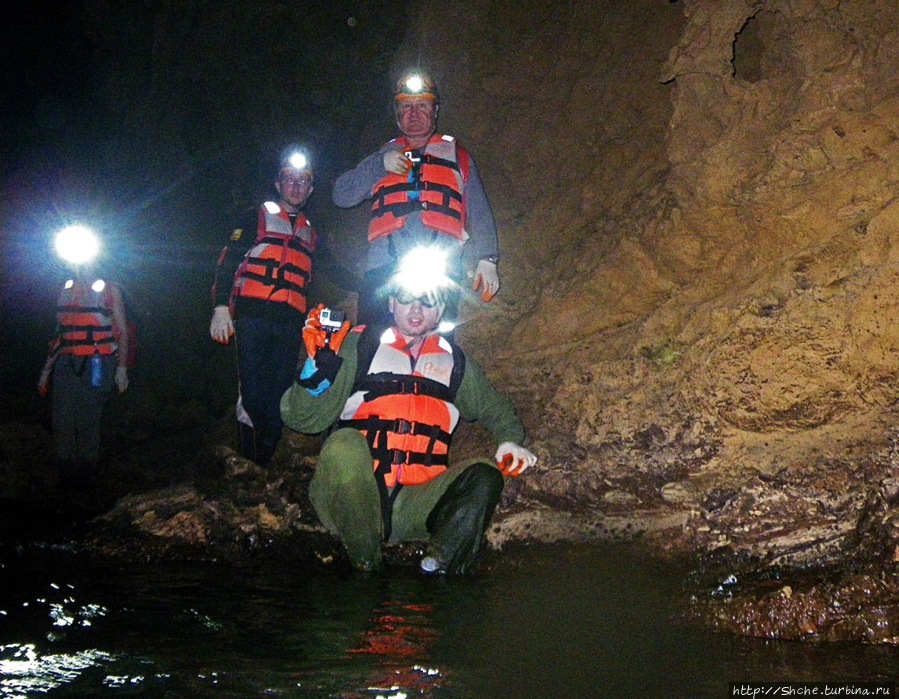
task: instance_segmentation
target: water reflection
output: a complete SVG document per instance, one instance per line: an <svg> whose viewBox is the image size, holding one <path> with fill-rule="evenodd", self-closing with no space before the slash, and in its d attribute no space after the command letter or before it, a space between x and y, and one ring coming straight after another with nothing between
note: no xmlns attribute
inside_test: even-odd
<svg viewBox="0 0 899 699"><path fill-rule="evenodd" d="M211 565L138 566L89 563L67 554L22 555L6 561L0 607L0 695L3 699L39 697L322 697L348 699L527 697L722 697L729 682L790 680L821 681L890 679L899 663L899 649L845 644L800 644L717 636L671 622L681 578L622 549L581 549L561 547L505 556L497 567L465 579L426 578L406 569L371 577L279 567L240 568Z"/></svg>
<svg viewBox="0 0 899 699"><path fill-rule="evenodd" d="M440 686L443 676L439 669L429 666L429 651L439 636L434 621L434 606L430 604L417 604L387 599L373 611L371 622L373 628L364 631L358 645L349 651L350 656L359 654L368 656L374 661L373 672L367 690L384 699L404 699L409 696L431 697L434 689Z"/></svg>
<svg viewBox="0 0 899 699"><path fill-rule="evenodd" d="M27 697L31 693L46 693L55 688L73 681L84 669L97 665L110 662L114 656L98 650L79 651L73 654L41 654L34 644L11 644L0 647L0 688L4 697Z"/></svg>

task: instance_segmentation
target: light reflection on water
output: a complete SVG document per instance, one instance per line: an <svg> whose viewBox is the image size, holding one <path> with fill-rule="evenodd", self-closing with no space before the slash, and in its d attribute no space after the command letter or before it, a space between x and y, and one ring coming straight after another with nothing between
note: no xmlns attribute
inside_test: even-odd
<svg viewBox="0 0 899 699"><path fill-rule="evenodd" d="M303 697L373 698L590 697L726 697L728 682L891 680L899 661L899 649L845 644L778 643L710 634L671 621L681 577L622 548L580 548L533 549L497 560L489 569L465 579L425 578L405 569L370 577L269 567L239 568L209 565L134 566L86 562L63 552L36 552L3 560L0 605L0 697Z"/></svg>

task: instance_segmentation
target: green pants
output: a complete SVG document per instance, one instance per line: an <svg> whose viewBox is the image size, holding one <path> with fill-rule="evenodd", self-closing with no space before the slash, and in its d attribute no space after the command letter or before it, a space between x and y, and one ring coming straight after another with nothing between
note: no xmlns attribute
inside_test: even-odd
<svg viewBox="0 0 899 699"><path fill-rule="evenodd" d="M473 459L454 466L428 482L417 485L403 485L393 504L389 542L427 540L448 563L448 572L464 572L472 563L487 525L502 491L502 476L496 467L485 460ZM381 546L384 530L380 497L372 459L365 437L356 429L339 429L327 438L321 450L316 471L310 485L310 498L322 523L341 540L355 568L373 571L381 566Z"/></svg>

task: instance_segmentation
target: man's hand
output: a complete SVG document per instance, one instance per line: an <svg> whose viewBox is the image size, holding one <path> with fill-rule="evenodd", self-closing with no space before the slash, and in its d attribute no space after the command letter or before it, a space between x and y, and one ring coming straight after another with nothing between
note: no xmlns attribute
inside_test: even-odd
<svg viewBox="0 0 899 699"><path fill-rule="evenodd" d="M303 330L303 341L309 358L315 358L319 349L329 347L336 354L350 329L350 322L345 320L337 332L330 333L321 326L320 319L321 312L327 307L323 304L319 304L308 313Z"/></svg>
<svg viewBox="0 0 899 699"><path fill-rule="evenodd" d="M231 317L229 307L225 305L215 306L210 326L210 333L213 340L222 344L228 344L231 336L234 335L234 326Z"/></svg>
<svg viewBox="0 0 899 699"><path fill-rule="evenodd" d="M129 385L129 380L127 372L127 367L120 365L116 368L114 380L120 394L125 392Z"/></svg>
<svg viewBox="0 0 899 699"><path fill-rule="evenodd" d="M497 265L489 260L481 259L476 268L473 288L476 292L482 285L481 294L481 298L485 301L490 301L495 295L499 289L499 279L497 271Z"/></svg>
<svg viewBox="0 0 899 699"><path fill-rule="evenodd" d="M514 477L519 476L528 468L534 465L538 458L531 452L525 448L510 442L505 442L500 444L494 457L498 467L503 474Z"/></svg>
<svg viewBox="0 0 899 699"><path fill-rule="evenodd" d="M321 326L319 319L321 311L325 309L325 304L319 304L308 313L306 318L302 335L308 358L314 359L318 349L325 347L325 340L326 332Z"/></svg>
<svg viewBox="0 0 899 699"><path fill-rule="evenodd" d="M383 164L386 171L401 176L406 176L412 166L412 162L399 150L393 149L385 152L383 156Z"/></svg>
<svg viewBox="0 0 899 699"><path fill-rule="evenodd" d="M51 375L53 366L52 362L48 361L43 368L39 378L38 387L38 392L41 397L46 397L50 391Z"/></svg>
<svg viewBox="0 0 899 699"><path fill-rule="evenodd" d="M307 357L299 372L295 377L295 381L306 389L311 395L316 396L328 390L334 381L343 362L342 358L336 354L350 329L350 322L345 320L337 332L331 333L322 327L320 320L321 313L326 308L324 304L319 304L308 313L303 330L303 341L306 348Z"/></svg>

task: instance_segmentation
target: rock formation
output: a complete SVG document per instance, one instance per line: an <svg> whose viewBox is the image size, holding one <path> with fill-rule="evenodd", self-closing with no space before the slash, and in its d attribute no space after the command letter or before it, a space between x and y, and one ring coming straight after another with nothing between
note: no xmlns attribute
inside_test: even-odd
<svg viewBox="0 0 899 699"><path fill-rule="evenodd" d="M459 130L486 152L485 176L501 222L505 292L496 306L470 306L478 322L463 336L506 388L514 391L541 459L537 472L514 484L518 496L493 535L495 543L522 536L586 539L639 532L660 551L713 553L764 566L798 567L853 560L860 522L870 518L870 497L897 476L891 441L897 368L896 201L899 108L894 71L899 7L890 2L695 1L673 3L637 2L624 13L612 3L577 3L550 8L551 26L490 3L473 3L463 76L469 79L462 94L473 113ZM891 567L896 545L884 534L882 550L866 560ZM485 25L507 27L500 41L487 42ZM882 520L895 513L881 498ZM894 629L878 634L878 640L895 639Z"/></svg>

